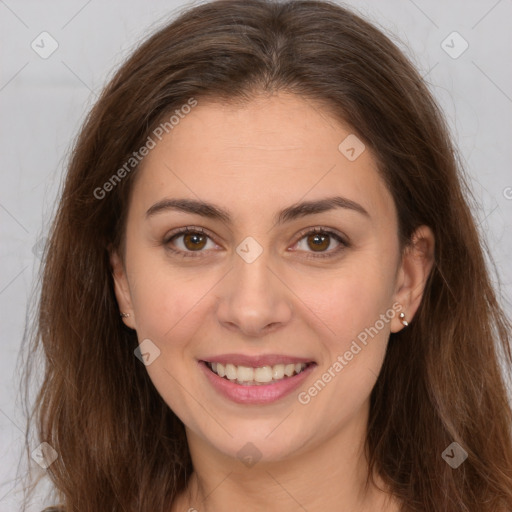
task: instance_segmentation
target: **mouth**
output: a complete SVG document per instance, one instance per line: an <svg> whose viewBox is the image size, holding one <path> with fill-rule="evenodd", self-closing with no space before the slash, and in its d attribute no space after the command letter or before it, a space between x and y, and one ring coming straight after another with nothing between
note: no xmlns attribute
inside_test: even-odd
<svg viewBox="0 0 512 512"><path fill-rule="evenodd" d="M310 367L317 364L313 361L305 363L304 362L290 363L281 363L256 367L245 366L228 363L201 361L212 373L225 380L244 386L258 386L276 384L296 376L300 374Z"/></svg>

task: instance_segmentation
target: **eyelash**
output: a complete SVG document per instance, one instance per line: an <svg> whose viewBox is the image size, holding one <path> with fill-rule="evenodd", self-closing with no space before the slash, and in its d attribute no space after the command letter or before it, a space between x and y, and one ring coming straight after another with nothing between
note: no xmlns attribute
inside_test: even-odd
<svg viewBox="0 0 512 512"><path fill-rule="evenodd" d="M323 253L310 253L305 257L314 259L321 258L331 258L335 256L340 252L350 246L350 244L338 234L329 228L319 227L316 228L303 230L299 233L297 243L307 236L310 235L319 233L329 235L342 245L336 249ZM202 250L198 251L184 251L175 249L170 246L170 242L181 235L190 233L203 235L213 240L211 236L202 228L193 226L188 226L172 232L164 239L163 243L170 252L182 257L201 257Z"/></svg>

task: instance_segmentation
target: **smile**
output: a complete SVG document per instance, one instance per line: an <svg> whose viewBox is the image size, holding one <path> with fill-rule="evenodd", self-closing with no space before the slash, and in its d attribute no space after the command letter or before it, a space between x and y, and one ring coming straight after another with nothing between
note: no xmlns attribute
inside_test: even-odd
<svg viewBox="0 0 512 512"><path fill-rule="evenodd" d="M239 404L250 405L263 405L275 402L288 396L307 380L316 367L318 363L305 361L299 362L290 357L282 358L278 356L258 358L245 358L238 356L229 357L234 362L227 362L228 357L214 357L218 361L198 360L198 366L213 390L225 399ZM233 364L237 361L244 364ZM248 366L251 362L255 366Z"/></svg>
<svg viewBox="0 0 512 512"><path fill-rule="evenodd" d="M276 364L272 366L252 367L239 365L235 365L230 363L223 364L219 362L205 362L206 366L215 374L229 381L248 386L254 386L275 383L299 374L305 370L310 365L315 363Z"/></svg>

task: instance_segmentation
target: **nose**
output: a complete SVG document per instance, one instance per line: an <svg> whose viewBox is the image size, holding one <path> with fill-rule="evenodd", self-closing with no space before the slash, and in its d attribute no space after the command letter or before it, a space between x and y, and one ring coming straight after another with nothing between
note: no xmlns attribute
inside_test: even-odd
<svg viewBox="0 0 512 512"><path fill-rule="evenodd" d="M289 323L292 317L292 293L280 277L275 269L271 268L267 257L268 252L264 251L255 261L248 263L236 254L234 258L234 267L220 283L216 294L219 300L217 307L217 318L222 326L247 337L259 337L279 329Z"/></svg>

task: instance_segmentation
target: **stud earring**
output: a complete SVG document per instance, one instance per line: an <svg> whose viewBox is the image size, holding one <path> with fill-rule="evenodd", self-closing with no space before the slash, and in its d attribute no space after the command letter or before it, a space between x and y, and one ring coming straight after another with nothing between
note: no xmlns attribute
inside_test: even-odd
<svg viewBox="0 0 512 512"><path fill-rule="evenodd" d="M402 311L399 315L399 317L401 321L404 326L408 326L409 325L407 321L405 319L405 315Z"/></svg>
<svg viewBox="0 0 512 512"><path fill-rule="evenodd" d="M125 313L121 312L120 315L121 317L126 318L130 316L130 314L129 313Z"/></svg>

